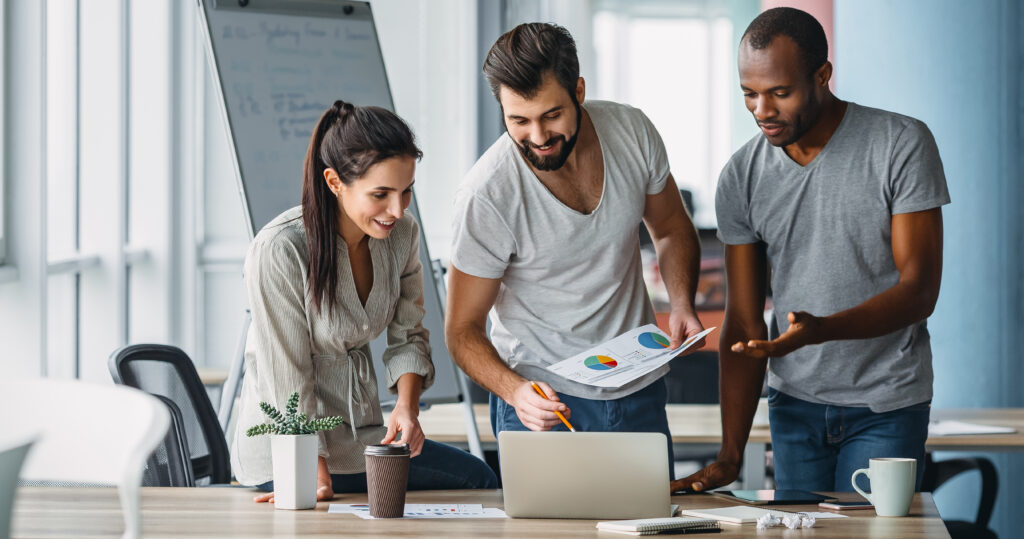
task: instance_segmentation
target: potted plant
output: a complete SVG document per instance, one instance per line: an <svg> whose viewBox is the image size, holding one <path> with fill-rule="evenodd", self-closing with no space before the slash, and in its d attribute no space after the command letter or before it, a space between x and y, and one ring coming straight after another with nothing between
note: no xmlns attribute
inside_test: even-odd
<svg viewBox="0 0 1024 539"><path fill-rule="evenodd" d="M294 391L289 397L284 415L275 407L266 402L260 402L259 407L273 422L252 426L246 432L247 436L271 434L275 507L279 509L310 509L316 506L318 443L317 431L332 430L343 422L341 415L316 419L307 419L306 414L297 412L299 393Z"/></svg>

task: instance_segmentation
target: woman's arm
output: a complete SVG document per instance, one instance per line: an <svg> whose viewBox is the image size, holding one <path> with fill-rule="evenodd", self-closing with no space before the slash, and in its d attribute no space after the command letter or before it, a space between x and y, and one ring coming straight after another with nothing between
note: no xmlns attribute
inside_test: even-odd
<svg viewBox="0 0 1024 539"><path fill-rule="evenodd" d="M401 442L406 443L410 446L411 456L414 457L420 454L425 438L418 421L419 407L419 398L422 392L423 384L423 377L414 373L408 373L399 378L397 385L398 400L388 419L388 431L381 443L385 444L394 442L397 434L401 432Z"/></svg>
<svg viewBox="0 0 1024 539"><path fill-rule="evenodd" d="M419 259L419 227L411 217L402 219L402 225L408 220L404 232L408 235L408 250L403 252L404 256L403 265L400 275L400 289L393 315L388 327L388 345L382 358L385 368L385 377L386 385L392 393L400 393L398 383L407 373L417 374L420 384L419 391L425 390L432 384L434 377L434 367L432 362L428 331L423 328L422 321L425 314L424 304L423 269Z"/></svg>

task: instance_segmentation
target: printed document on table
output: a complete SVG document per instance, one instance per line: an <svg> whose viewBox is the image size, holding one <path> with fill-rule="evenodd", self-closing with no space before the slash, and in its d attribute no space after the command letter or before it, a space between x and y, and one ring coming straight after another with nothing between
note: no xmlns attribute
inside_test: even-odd
<svg viewBox="0 0 1024 539"><path fill-rule="evenodd" d="M676 349L669 350L669 336L652 324L648 324L625 333L605 343L550 366L547 369L567 379L581 383L601 387L618 388L660 367L716 329L715 327L709 328L691 337Z"/></svg>
<svg viewBox="0 0 1024 539"><path fill-rule="evenodd" d="M405 504L403 518L420 519L451 519L468 518L472 519L485 518L508 518L503 510L496 508L485 508L480 504ZM351 513L362 519L375 519L369 512L369 506L365 504L330 504L328 513Z"/></svg>

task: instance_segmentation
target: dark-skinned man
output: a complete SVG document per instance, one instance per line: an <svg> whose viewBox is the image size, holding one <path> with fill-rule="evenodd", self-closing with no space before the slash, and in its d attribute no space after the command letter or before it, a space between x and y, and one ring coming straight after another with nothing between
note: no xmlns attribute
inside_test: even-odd
<svg viewBox="0 0 1024 539"><path fill-rule="evenodd" d="M876 457L917 458L920 483L932 392L931 352L926 322L938 298L942 256L942 206L950 201L938 151L932 135L922 121L840 100L827 87L832 74L823 28L810 14L789 7L762 12L746 29L739 48L739 78L746 105L762 131L733 155L721 174L716 195L719 237L726 244L727 306L721 337L720 366L723 442L717 461L687 478L672 483L672 489L708 490L735 481L768 366L769 414L777 488L831 491L851 491L851 474ZM783 334L769 341L763 313L768 285L773 293L774 319Z"/></svg>

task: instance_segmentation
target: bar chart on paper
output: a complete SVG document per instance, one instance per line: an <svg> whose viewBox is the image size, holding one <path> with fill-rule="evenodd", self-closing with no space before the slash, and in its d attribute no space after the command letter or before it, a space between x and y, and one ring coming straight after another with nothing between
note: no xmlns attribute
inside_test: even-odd
<svg viewBox="0 0 1024 539"><path fill-rule="evenodd" d="M654 325L650 324L629 331L607 342L553 365L549 366L548 370L570 380L594 386L616 388L636 379L658 368L702 339L716 328L710 328L687 339L682 345L675 349L669 349L670 343L669 337Z"/></svg>

